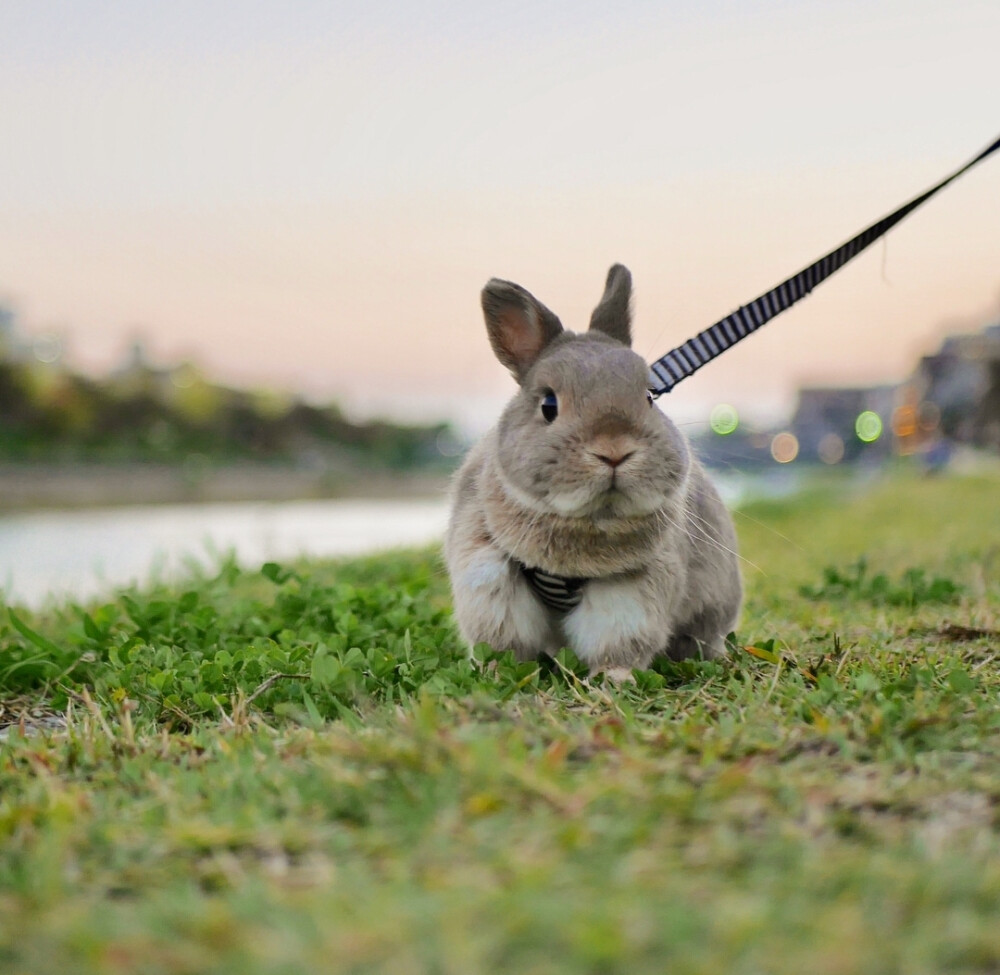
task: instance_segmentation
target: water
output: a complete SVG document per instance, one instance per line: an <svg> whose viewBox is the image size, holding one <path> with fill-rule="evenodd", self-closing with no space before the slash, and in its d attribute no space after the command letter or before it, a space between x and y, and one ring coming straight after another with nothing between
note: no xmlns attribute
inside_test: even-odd
<svg viewBox="0 0 1000 975"><path fill-rule="evenodd" d="M0 518L0 584L8 601L37 606L52 598L89 599L122 585L181 576L192 562L209 568L231 551L242 565L250 566L307 555L321 557L355 554L425 544L441 538L448 515L445 501L382 501L346 500L334 501L148 506L29 513Z"/></svg>

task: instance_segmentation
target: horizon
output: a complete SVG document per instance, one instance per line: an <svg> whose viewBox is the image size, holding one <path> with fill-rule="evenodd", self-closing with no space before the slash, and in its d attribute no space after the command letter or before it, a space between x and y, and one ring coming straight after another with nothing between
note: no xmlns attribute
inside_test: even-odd
<svg viewBox="0 0 1000 975"><path fill-rule="evenodd" d="M172 375L190 370L201 382L237 394L262 395L286 400L289 407L298 402L321 408L336 408L351 422L384 421L397 423L430 424L447 421L461 437L480 437L495 421L510 397L483 397L461 415L448 416L445 408L434 409L434 394L414 394L423 406L405 416L399 404L405 403L405 396L396 400L397 412L346 408L340 400L304 395L299 391L264 385L228 383L207 373L196 360L157 361L149 356L141 339L135 337L116 362L101 370L80 369L55 335L36 336L34 343L23 341L31 337L20 332L16 315L11 315L8 307L0 304L0 313L8 313L0 319L6 339L14 339L12 361L33 363L37 367L51 367L101 383L111 383L135 366L163 375ZM787 403L759 401L749 413L736 409L739 426L774 432L792 421L801 395L819 390L852 390L873 393L899 389L909 382L924 355L940 355L949 340L983 333L989 329L1000 329L1000 319L986 324L942 333L934 348L928 348L914 361L906 374L882 382L866 383L823 381L797 385ZM735 409L732 404L718 396L695 406L689 414L678 414L671 410L671 416L681 426L701 425L703 434L714 428L709 415L716 408ZM672 390L662 395L666 404L674 394Z"/></svg>

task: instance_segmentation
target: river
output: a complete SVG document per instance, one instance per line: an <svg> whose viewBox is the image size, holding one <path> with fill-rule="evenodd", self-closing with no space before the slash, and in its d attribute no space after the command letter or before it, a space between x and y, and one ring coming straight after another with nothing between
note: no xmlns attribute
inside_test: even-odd
<svg viewBox="0 0 1000 975"><path fill-rule="evenodd" d="M323 557L354 554L429 543L442 537L448 513L444 500L325 500L270 503L230 503L142 506L25 513L0 517L0 584L7 601L38 606L50 599L90 599L121 585L182 576L191 562L210 567L231 551L242 565L252 566L271 560L290 560L302 555Z"/></svg>

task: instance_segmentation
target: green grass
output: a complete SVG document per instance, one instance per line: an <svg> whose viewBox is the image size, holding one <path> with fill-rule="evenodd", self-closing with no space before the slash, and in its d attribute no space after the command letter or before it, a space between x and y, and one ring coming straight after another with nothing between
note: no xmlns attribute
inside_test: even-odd
<svg viewBox="0 0 1000 975"><path fill-rule="evenodd" d="M570 654L542 667L485 651L468 661L448 617L447 581L434 552L246 571L229 564L180 588L123 592L102 604L5 611L0 619L0 722L13 722L0 746L0 971L7 973L502 973L719 973L996 972L1000 966L1000 537L996 529L999 478L918 479L899 475L850 496L823 490L752 506L737 515L749 595L731 661L662 665L623 688L588 683Z"/></svg>

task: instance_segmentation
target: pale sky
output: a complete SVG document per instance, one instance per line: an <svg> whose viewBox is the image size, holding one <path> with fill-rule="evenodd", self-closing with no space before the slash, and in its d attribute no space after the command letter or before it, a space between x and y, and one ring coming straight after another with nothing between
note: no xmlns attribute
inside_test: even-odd
<svg viewBox="0 0 1000 975"><path fill-rule="evenodd" d="M944 176L1000 134L1000 4L997 0L818 2L474 2L470 0L387 2L6 0L0 6L0 299L15 306L24 332L65 334L73 362L95 371L112 366L136 333L163 364L191 357L220 381L283 388L401 417L447 416L477 427L493 416L514 384L491 356L479 310L479 290L491 275L519 281L558 313L567 327L584 328L610 264L621 260L634 272L637 350L652 360L789 275ZM950 329L1000 320L1000 159L993 158L946 190L808 298L660 401L669 412L694 417L722 399L751 414L789 405L797 384L896 381Z"/></svg>

